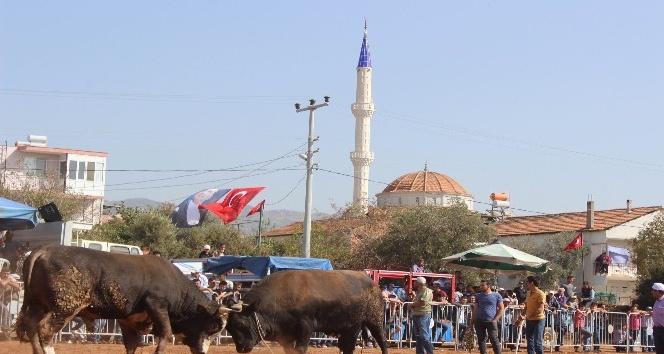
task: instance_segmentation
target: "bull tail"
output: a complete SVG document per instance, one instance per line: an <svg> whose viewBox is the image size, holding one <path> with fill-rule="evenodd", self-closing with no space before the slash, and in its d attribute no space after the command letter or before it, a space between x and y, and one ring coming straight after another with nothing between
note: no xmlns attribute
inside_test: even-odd
<svg viewBox="0 0 664 354"><path fill-rule="evenodd" d="M30 288L32 273L35 261L46 252L44 247L39 247L32 252L25 261L23 265L22 273L24 281L24 297L20 312L17 319L15 329L18 338L22 341L27 339L27 332L25 320L26 312L31 301L32 292Z"/></svg>

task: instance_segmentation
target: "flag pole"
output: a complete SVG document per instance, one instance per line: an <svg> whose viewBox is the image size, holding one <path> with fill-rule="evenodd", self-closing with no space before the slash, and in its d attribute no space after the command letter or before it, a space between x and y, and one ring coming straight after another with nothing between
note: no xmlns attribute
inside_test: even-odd
<svg viewBox="0 0 664 354"><path fill-rule="evenodd" d="M581 247L582 257L582 282L585 282L585 255L583 243L582 243ZM581 233L580 233L581 235L583 234Z"/></svg>
<svg viewBox="0 0 664 354"><path fill-rule="evenodd" d="M263 217L264 203L263 203L260 208L259 218L258 233L258 247L260 248L262 244L262 221Z"/></svg>

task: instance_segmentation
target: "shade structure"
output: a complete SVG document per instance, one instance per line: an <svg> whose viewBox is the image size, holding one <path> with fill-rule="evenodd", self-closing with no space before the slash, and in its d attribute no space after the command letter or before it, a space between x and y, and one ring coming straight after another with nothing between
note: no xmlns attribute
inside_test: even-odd
<svg viewBox="0 0 664 354"><path fill-rule="evenodd" d="M547 269L548 261L521 251L503 244L496 239L493 243L443 258L444 264L459 269L479 270L486 273L501 275L544 273Z"/></svg>
<svg viewBox="0 0 664 354"><path fill-rule="evenodd" d="M22 230L34 228L39 221L37 214L38 210L36 208L7 199L0 197L0 230Z"/></svg>

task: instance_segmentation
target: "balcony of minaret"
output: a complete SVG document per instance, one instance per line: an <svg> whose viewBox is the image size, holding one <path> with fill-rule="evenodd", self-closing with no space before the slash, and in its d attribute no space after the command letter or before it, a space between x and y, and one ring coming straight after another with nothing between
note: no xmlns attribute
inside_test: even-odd
<svg viewBox="0 0 664 354"><path fill-rule="evenodd" d="M367 151L355 151L350 153L350 157L351 161L355 164L359 162L360 166L369 166L374 160L374 156L373 152Z"/></svg>
<svg viewBox="0 0 664 354"><path fill-rule="evenodd" d="M359 118L360 114L363 118L371 118L375 110L374 108L374 104L372 103L353 103L352 106L352 112L355 117Z"/></svg>

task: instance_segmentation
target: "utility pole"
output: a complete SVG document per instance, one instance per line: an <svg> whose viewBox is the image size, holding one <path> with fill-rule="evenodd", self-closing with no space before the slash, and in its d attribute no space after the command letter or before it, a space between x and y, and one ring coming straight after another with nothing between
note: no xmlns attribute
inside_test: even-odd
<svg viewBox="0 0 664 354"><path fill-rule="evenodd" d="M310 258L311 223L312 193L312 183L314 163L313 162L313 154L319 150L312 151L314 141L318 140L317 136L314 140L314 111L319 108L324 107L329 105L330 96L324 96L324 103L316 105L315 99L309 99L309 106L302 108L299 103L295 103L296 113L307 111L309 111L309 120L308 143L306 156L304 157L306 162L306 184L305 207L304 232L304 238L303 253L305 258Z"/></svg>

